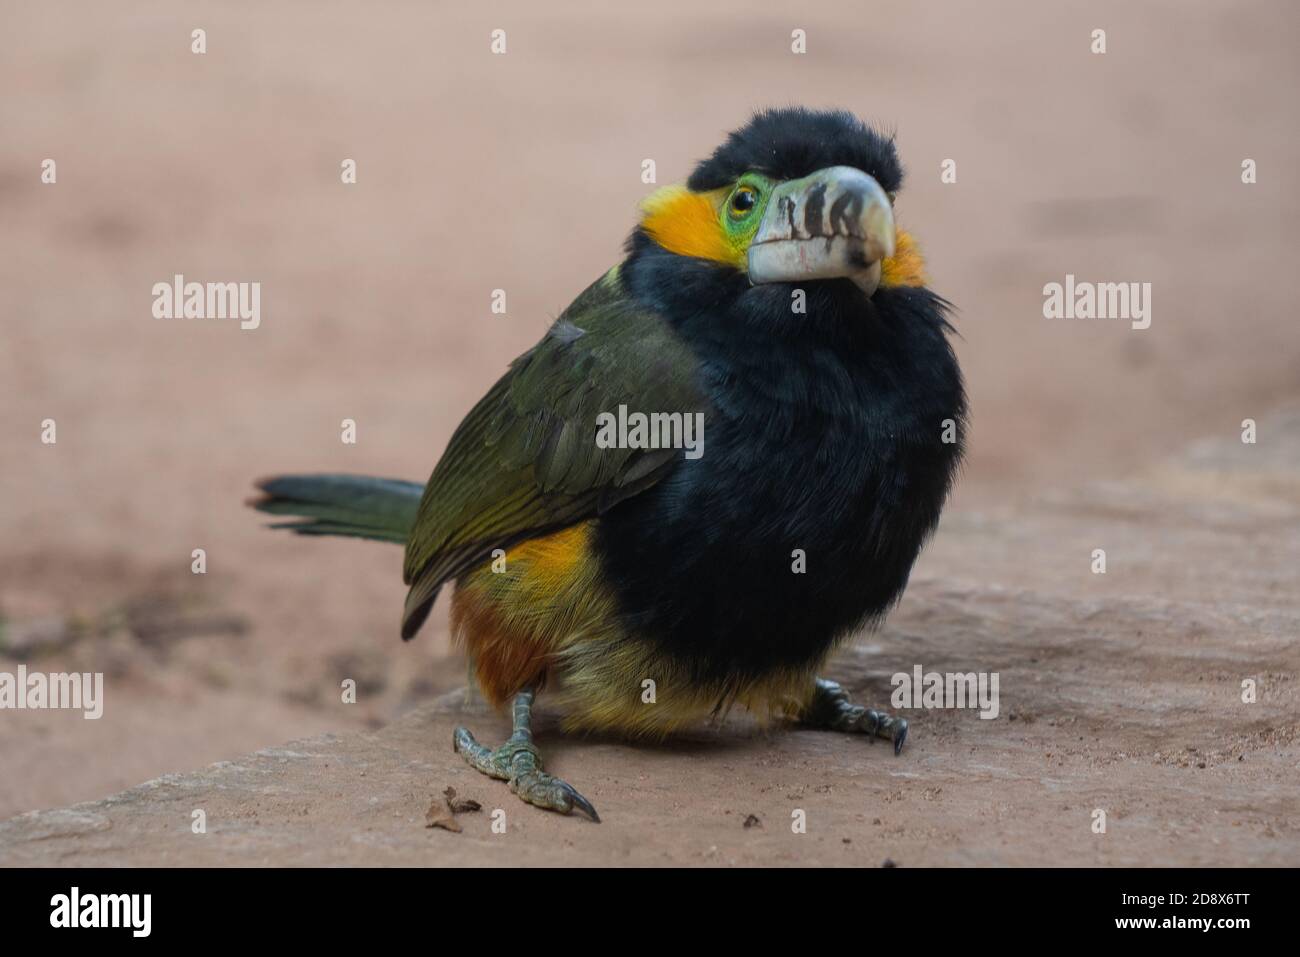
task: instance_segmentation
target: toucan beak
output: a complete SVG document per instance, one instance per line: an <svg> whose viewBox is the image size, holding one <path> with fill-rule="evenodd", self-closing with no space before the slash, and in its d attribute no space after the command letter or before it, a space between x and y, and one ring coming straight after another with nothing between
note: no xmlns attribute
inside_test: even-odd
<svg viewBox="0 0 1300 957"><path fill-rule="evenodd" d="M852 167L838 166L823 169L801 179L784 182L771 193L761 223L748 249L748 274L752 284L838 278L852 278L869 296L875 292L880 280L882 259L892 256L895 250L895 228L891 199L872 176Z"/></svg>

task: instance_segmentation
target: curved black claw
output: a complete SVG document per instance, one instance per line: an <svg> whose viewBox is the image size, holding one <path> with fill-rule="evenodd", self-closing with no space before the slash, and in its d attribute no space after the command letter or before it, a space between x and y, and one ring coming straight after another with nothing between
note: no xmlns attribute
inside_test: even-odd
<svg viewBox="0 0 1300 957"><path fill-rule="evenodd" d="M599 817L590 802L568 783L539 769L528 770L511 778L509 784L512 791L523 800L533 805L568 815L576 808L595 822L599 824Z"/></svg>
<svg viewBox="0 0 1300 957"><path fill-rule="evenodd" d="M579 792L566 782L555 778L558 786L570 802L570 808L563 813L568 813L575 808L595 823L600 823L600 818L593 805Z"/></svg>
<svg viewBox="0 0 1300 957"><path fill-rule="evenodd" d="M891 716L883 712L868 708L861 711L849 728L837 728L837 730L854 730L878 738L892 740L895 756L900 753L905 742L909 725L905 718ZM859 706L848 706L856 710Z"/></svg>
<svg viewBox="0 0 1300 957"><path fill-rule="evenodd" d="M893 737L894 752L896 756L900 754L906 740L908 729L908 724L906 719L898 718Z"/></svg>
<svg viewBox="0 0 1300 957"><path fill-rule="evenodd" d="M853 704L848 694L838 683L825 679L817 678L814 684L814 691L803 715L803 722L811 726L849 733L857 733L892 740L895 755L900 754L906 739L909 725L905 718L892 716L885 712Z"/></svg>
<svg viewBox="0 0 1300 957"><path fill-rule="evenodd" d="M566 783L565 786L569 790L571 798L575 807L587 816L595 823L600 823L600 818L593 805L582 795Z"/></svg>

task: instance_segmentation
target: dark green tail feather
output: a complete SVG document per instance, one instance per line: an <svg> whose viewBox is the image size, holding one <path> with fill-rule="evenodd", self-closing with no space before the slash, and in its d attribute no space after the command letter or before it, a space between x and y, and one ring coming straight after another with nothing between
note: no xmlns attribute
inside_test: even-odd
<svg viewBox="0 0 1300 957"><path fill-rule="evenodd" d="M294 516L299 520L273 523L270 527L288 529L298 534L343 536L405 544L414 524L424 485L398 480L339 474L319 475L286 475L260 481L255 486L265 494L248 502L251 507L268 514Z"/></svg>

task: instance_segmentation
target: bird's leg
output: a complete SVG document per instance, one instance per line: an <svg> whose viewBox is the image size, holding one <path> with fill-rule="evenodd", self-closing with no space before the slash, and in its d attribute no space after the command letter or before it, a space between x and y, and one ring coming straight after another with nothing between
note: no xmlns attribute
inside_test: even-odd
<svg viewBox="0 0 1300 957"><path fill-rule="evenodd" d="M801 717L802 724L813 727L851 733L862 733L888 739L893 742L895 755L900 752L906 739L908 724L905 718L891 716L886 713L851 703L847 692L836 682L816 677L814 681L814 692Z"/></svg>
<svg viewBox="0 0 1300 957"><path fill-rule="evenodd" d="M531 728L531 712L535 696L535 689L526 689L515 696L513 704L513 733L506 743L494 750L479 744L465 727L456 727L453 737L453 746L472 767L491 777L507 781L511 790L528 803L567 814L576 808L598 823L600 819L591 803L566 782L544 772L539 751L534 744Z"/></svg>

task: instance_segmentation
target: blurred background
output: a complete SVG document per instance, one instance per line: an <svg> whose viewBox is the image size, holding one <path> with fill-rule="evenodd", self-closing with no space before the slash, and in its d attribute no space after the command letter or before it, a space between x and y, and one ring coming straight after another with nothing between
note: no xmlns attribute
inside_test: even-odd
<svg viewBox="0 0 1300 957"><path fill-rule="evenodd" d="M933 287L953 302L973 411L970 458L952 509L1013 506L1046 490L1133 473L1199 437L1228 436L1300 395L1294 288L1300 147L1294 118L1300 10L1294 3L654 3L71 3L3 4L0 73L0 667L106 672L105 718L64 711L0 713L0 816L101 796L136 782L320 731L375 726L465 678L447 643L444 606L418 642L400 643L401 550L388 546L272 535L243 504L256 477L282 471L352 471L424 480L460 418L515 355L532 345L575 294L617 260L643 195L642 160L654 159L660 184L680 179L754 109L768 105L842 106L894 130L909 174L897 210L928 256ZM151 287L180 273L193 280L261 282L262 325L153 320ZM1152 283L1152 326L1044 320L1042 287L1070 273L1082 280ZM358 680L359 703L342 705L337 688L344 677ZM191 575L192 549L207 550L207 575ZM490 54L490 31L506 30L507 54ZM357 184L340 183L340 162L356 159ZM357 421L357 444L340 443L342 419ZM1241 183L1243 159L1258 162L1258 184ZM43 159L57 161L57 185L41 184ZM807 31L807 54L791 53L791 30ZM45 418L57 420L57 445L40 443ZM192 29L206 30L207 54L191 53ZM1095 28L1106 29L1107 54L1089 52ZM943 160L957 161L957 183L940 183ZM490 311L496 288L508 292L506 316Z"/></svg>

